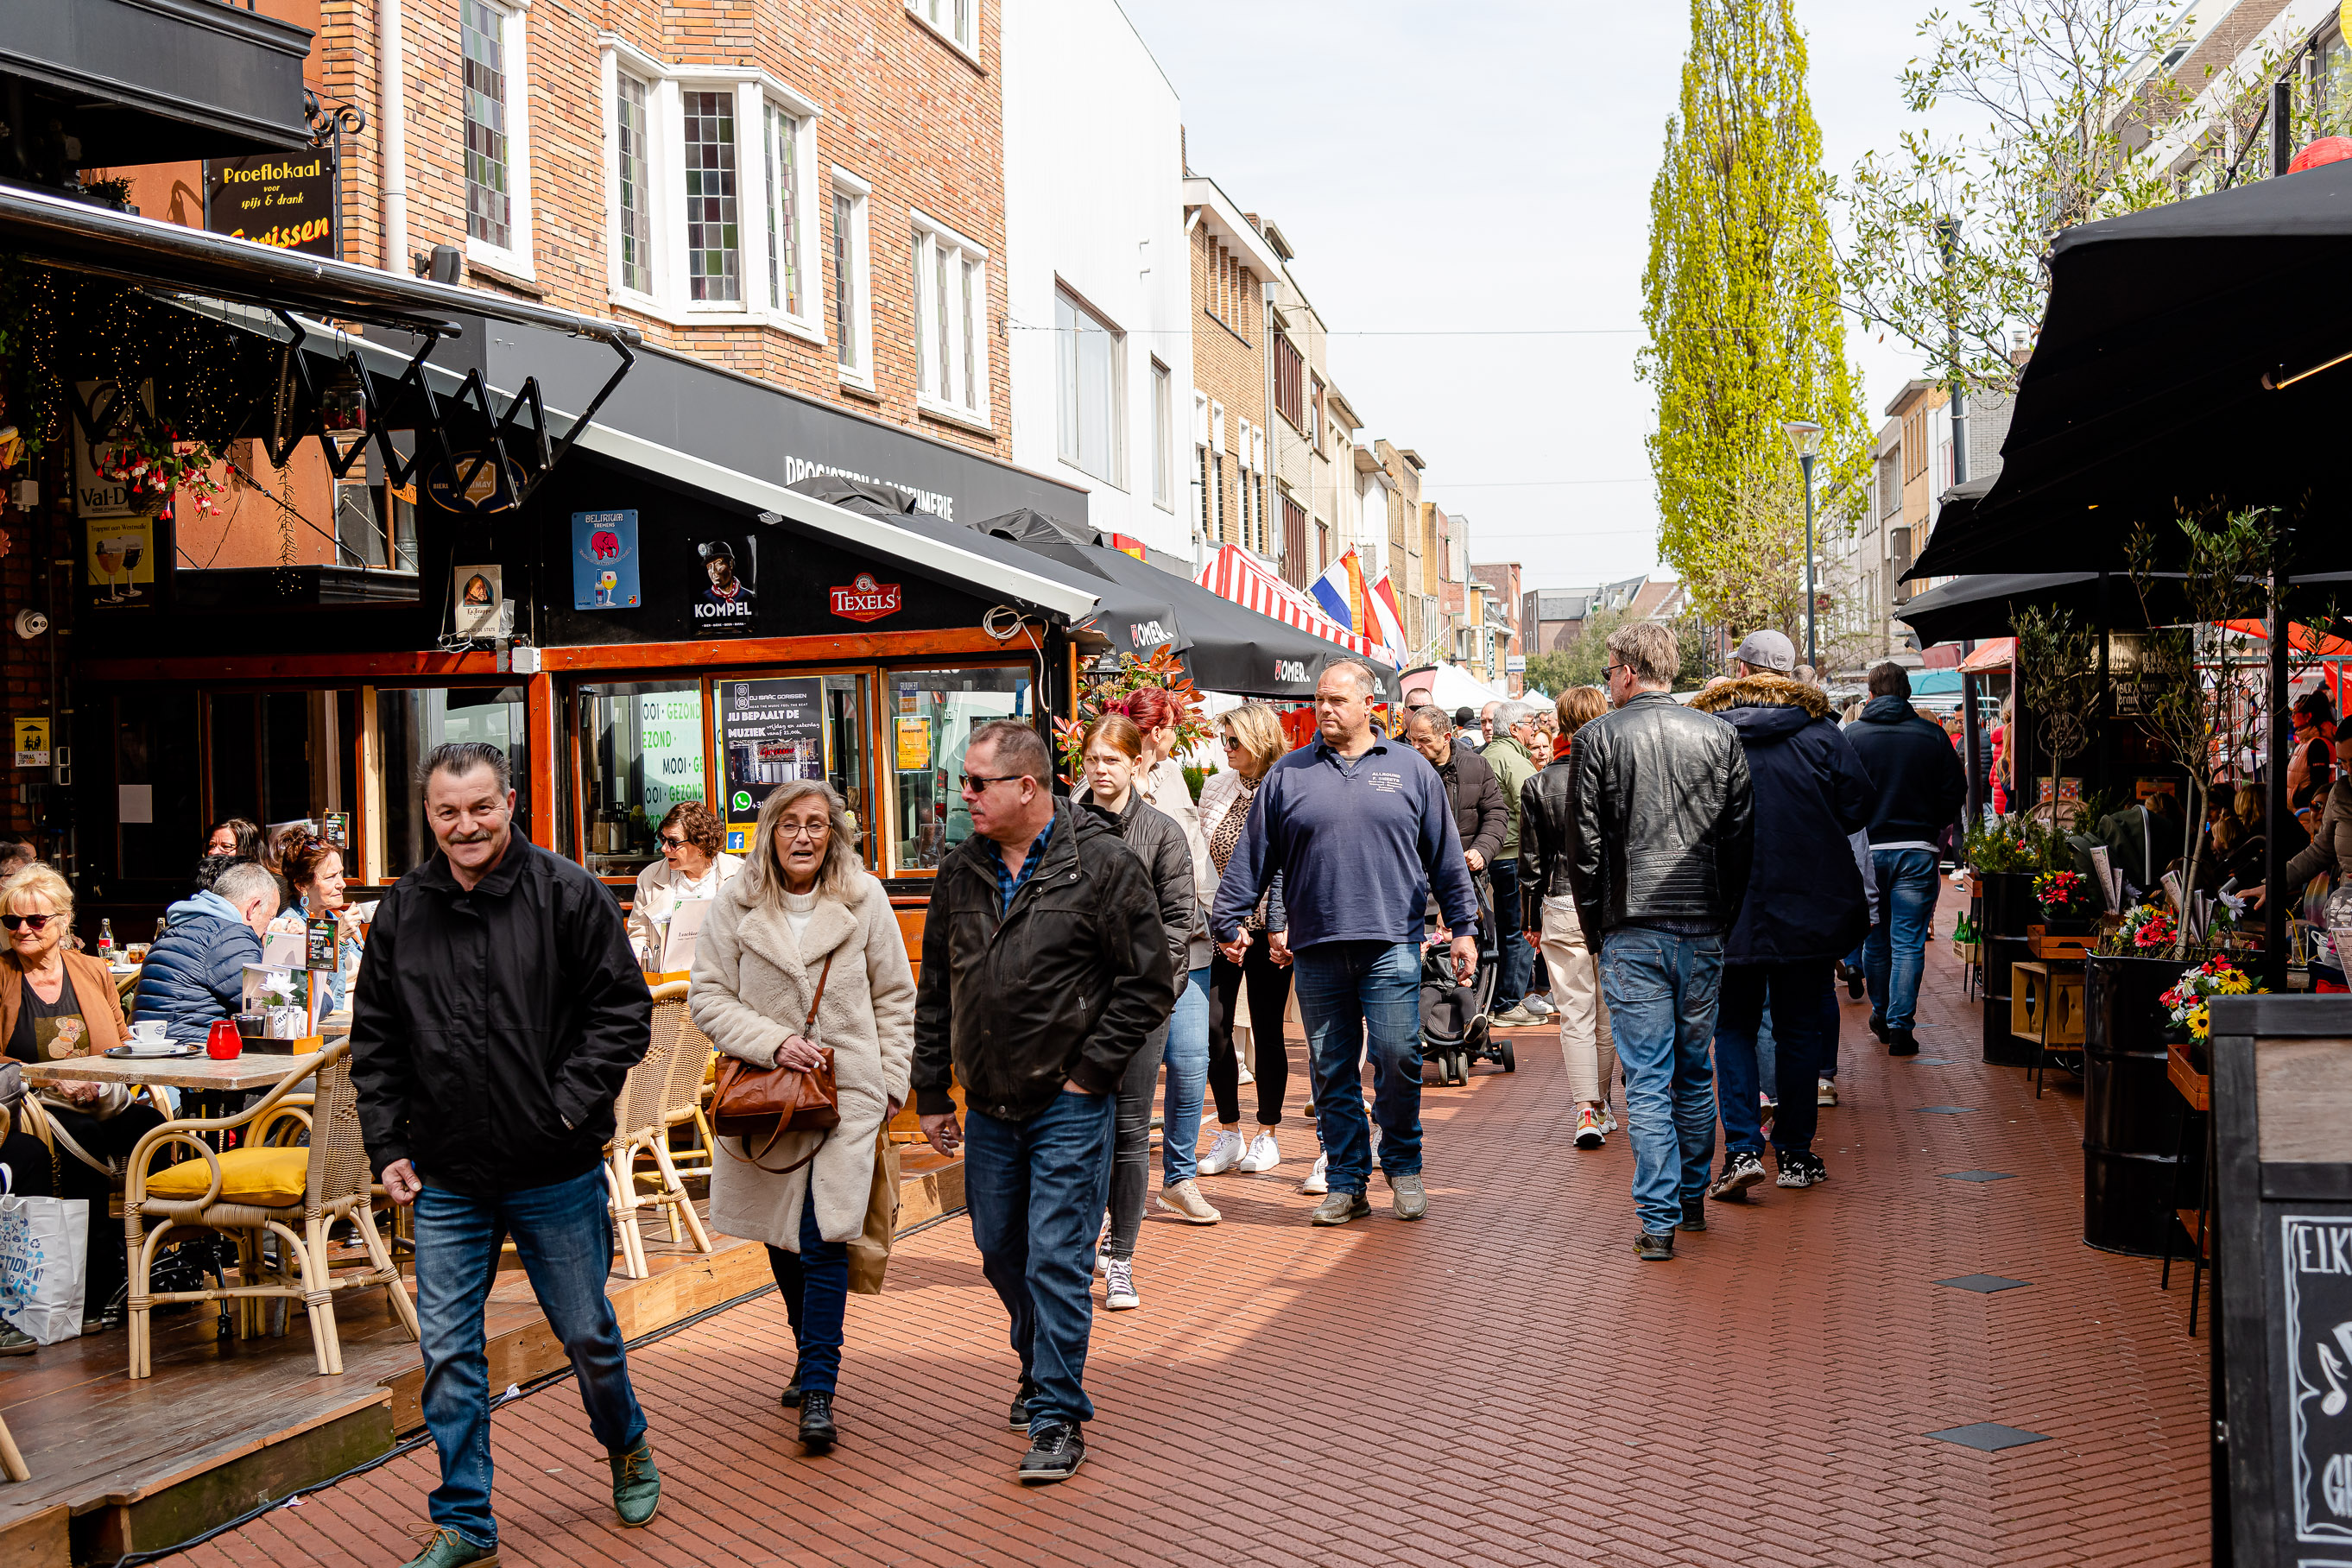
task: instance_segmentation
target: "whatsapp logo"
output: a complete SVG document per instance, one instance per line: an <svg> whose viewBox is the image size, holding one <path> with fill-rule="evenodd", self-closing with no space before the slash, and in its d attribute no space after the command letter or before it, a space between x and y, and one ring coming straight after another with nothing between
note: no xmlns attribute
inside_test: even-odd
<svg viewBox="0 0 2352 1568"><path fill-rule="evenodd" d="M748 810L753 803L748 790L739 790L734 793L731 804L735 810Z"/></svg>

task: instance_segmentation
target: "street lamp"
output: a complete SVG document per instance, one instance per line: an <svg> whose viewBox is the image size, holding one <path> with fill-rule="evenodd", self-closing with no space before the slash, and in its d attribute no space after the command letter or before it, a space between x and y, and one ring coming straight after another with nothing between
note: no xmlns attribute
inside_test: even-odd
<svg viewBox="0 0 2352 1568"><path fill-rule="evenodd" d="M1815 421L1801 419L1784 422L1783 428L1801 462L1804 479L1806 506L1805 543L1805 626L1807 664L1819 675L1816 626L1817 600L1813 541L1814 509L1813 473L1815 461L1821 451L1823 427Z"/></svg>

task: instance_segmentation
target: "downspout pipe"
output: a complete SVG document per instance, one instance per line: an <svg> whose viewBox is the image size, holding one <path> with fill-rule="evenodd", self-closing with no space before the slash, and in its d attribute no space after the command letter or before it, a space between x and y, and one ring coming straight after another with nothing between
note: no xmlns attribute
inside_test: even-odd
<svg viewBox="0 0 2352 1568"><path fill-rule="evenodd" d="M404 52L402 0L378 0L377 67L382 255L383 270L404 277L409 270L404 134Z"/></svg>

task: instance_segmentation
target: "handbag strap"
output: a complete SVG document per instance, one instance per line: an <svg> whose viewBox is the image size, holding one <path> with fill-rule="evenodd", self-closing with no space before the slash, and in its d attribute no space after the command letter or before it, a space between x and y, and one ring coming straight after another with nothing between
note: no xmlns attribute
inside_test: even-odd
<svg viewBox="0 0 2352 1568"><path fill-rule="evenodd" d="M810 1163L823 1146L824 1137L820 1135L817 1145L803 1159L782 1169L765 1166L762 1158L785 1131L785 1118L779 1116L774 1129L756 1154L747 1154L730 1150L730 1153L768 1173L780 1175L791 1173ZM821 969L820 977L810 1005L804 1029L814 1027L818 1010L828 982L835 954L828 953ZM738 1140L748 1147L748 1138Z"/></svg>

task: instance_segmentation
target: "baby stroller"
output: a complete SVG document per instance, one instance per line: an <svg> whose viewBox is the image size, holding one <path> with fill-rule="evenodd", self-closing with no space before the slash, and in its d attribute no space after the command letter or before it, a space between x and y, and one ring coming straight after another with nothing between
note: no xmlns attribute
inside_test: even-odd
<svg viewBox="0 0 2352 1568"><path fill-rule="evenodd" d="M1433 906L1426 918L1420 994L1421 1048L1423 1063L1437 1066L1439 1080L1450 1085L1465 1084L1471 1064L1480 1058L1498 1063L1507 1073L1517 1070L1511 1040L1492 1035L1488 1019L1497 977L1497 931L1488 879L1481 874L1472 879L1477 900L1478 964L1471 984L1465 987L1456 979L1448 947L1433 944L1439 920Z"/></svg>

